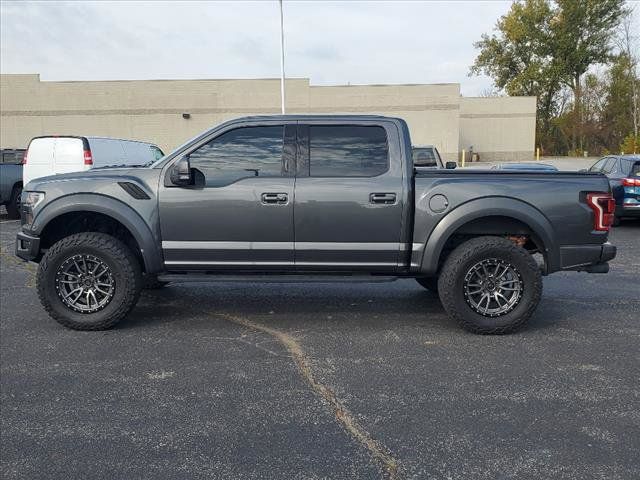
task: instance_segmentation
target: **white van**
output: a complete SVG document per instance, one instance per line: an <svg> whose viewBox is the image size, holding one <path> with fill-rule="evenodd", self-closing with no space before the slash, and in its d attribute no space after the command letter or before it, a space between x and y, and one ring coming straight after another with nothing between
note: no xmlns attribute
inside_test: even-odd
<svg viewBox="0 0 640 480"><path fill-rule="evenodd" d="M57 174L89 170L91 168L111 166L135 166L150 163L160 158L165 154L154 144L136 141L99 137L53 136L34 137L30 143L24 158L23 179L24 185L36 178Z"/></svg>

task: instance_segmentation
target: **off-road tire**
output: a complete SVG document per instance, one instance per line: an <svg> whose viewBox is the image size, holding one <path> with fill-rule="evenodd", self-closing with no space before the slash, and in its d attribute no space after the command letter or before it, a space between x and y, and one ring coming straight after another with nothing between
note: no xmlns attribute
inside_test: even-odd
<svg viewBox="0 0 640 480"><path fill-rule="evenodd" d="M6 206L7 213L9 219L18 219L21 217L20 206L20 198L22 191L22 186L14 186L12 190L11 196L9 202Z"/></svg>
<svg viewBox="0 0 640 480"><path fill-rule="evenodd" d="M142 280L142 288L148 290L155 290L163 288L167 286L171 282L162 281L158 280L157 275L150 275L144 274Z"/></svg>
<svg viewBox="0 0 640 480"><path fill-rule="evenodd" d="M124 318L135 305L139 297L142 286L141 267L131 250L119 240L106 234L91 232L85 232L66 237L54 244L46 253L40 262L36 278L38 296L46 312L59 323L69 328L77 330L104 330L112 327ZM79 254L88 254L99 258L109 266L115 279L115 290L112 299L103 309L93 313L82 313L74 311L65 305L58 295L56 289L56 273L61 264L70 257Z"/></svg>
<svg viewBox="0 0 640 480"><path fill-rule="evenodd" d="M420 277L415 279L417 283L427 290L428 290L438 295L438 277Z"/></svg>
<svg viewBox="0 0 640 480"><path fill-rule="evenodd" d="M505 334L514 332L523 327L536 309L542 295L542 277L539 267L532 256L524 249L501 237L485 236L471 239L457 247L446 260L439 277L439 294L443 307L450 317L456 320L464 329L477 334ZM522 295L516 306L506 314L495 317L484 316L474 311L465 299L464 288L465 276L471 267L484 259L495 258L509 263L515 267L520 274L523 286Z"/></svg>

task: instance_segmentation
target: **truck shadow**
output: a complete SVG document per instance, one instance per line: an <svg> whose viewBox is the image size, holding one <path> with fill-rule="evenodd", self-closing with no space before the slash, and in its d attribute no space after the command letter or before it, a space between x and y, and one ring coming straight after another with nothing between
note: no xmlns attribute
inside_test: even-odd
<svg viewBox="0 0 640 480"><path fill-rule="evenodd" d="M400 280L392 283L378 284L311 284L209 283L177 283L160 290L144 291L137 306L118 328L146 328L160 322L181 324L200 323L221 315L230 315L253 319L271 325L294 329L326 322L354 325L378 326L385 331L395 325L428 326L433 328L464 333L456 323L447 316L437 295L419 287L411 280ZM529 324L529 328L542 328L553 327L555 317L534 315Z"/></svg>

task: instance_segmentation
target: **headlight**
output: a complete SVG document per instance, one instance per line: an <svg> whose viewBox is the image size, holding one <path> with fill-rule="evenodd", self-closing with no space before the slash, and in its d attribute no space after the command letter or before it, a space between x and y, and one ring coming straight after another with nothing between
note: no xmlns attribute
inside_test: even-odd
<svg viewBox="0 0 640 480"><path fill-rule="evenodd" d="M45 193L42 192L26 191L23 197L23 202L24 206L29 207L27 208L34 209L45 197Z"/></svg>

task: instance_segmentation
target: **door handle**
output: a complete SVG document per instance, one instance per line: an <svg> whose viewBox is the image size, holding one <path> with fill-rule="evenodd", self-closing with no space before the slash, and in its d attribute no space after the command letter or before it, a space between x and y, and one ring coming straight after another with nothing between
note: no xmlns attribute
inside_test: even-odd
<svg viewBox="0 0 640 480"><path fill-rule="evenodd" d="M370 193L370 203L375 204L396 204L396 193Z"/></svg>
<svg viewBox="0 0 640 480"><path fill-rule="evenodd" d="M270 204L268 205L276 204L280 204L280 205L288 203L288 193L263 193L261 196L261 202L264 204Z"/></svg>

